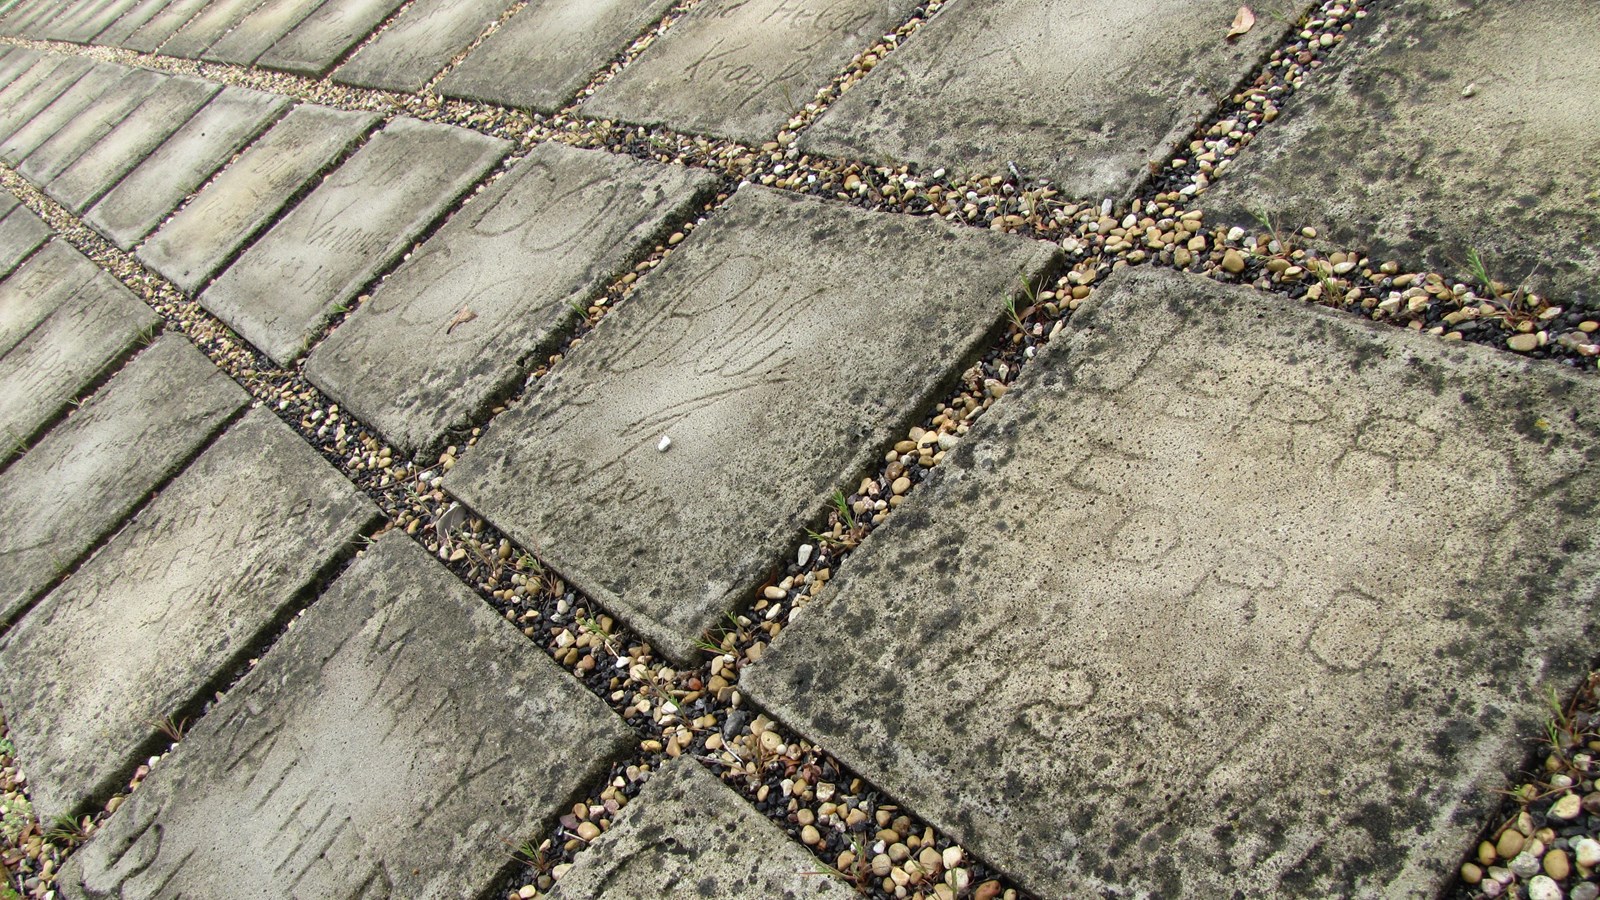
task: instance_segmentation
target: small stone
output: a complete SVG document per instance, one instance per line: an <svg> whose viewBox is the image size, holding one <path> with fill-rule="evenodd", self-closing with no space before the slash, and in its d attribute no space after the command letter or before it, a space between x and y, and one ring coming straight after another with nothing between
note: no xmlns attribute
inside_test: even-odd
<svg viewBox="0 0 1600 900"><path fill-rule="evenodd" d="M909 491L911 484L911 480L907 477L903 476L894 480L890 488L895 495L902 495Z"/></svg>
<svg viewBox="0 0 1600 900"><path fill-rule="evenodd" d="M1592 882L1583 882L1573 887L1570 896L1571 900L1597 900L1600 896L1600 886Z"/></svg>
<svg viewBox="0 0 1600 900"><path fill-rule="evenodd" d="M797 551L797 565L803 567L808 564L814 551L813 545L808 544L802 544Z"/></svg>
<svg viewBox="0 0 1600 900"><path fill-rule="evenodd" d="M1487 841L1482 841L1479 846L1477 856L1479 863L1484 866L1492 865L1497 860L1497 852L1494 844Z"/></svg>
<svg viewBox="0 0 1600 900"><path fill-rule="evenodd" d="M809 846L815 846L821 843L821 839L820 834L816 827L808 824L801 829L801 838L802 842Z"/></svg>
<svg viewBox="0 0 1600 900"><path fill-rule="evenodd" d="M1236 250L1230 249L1225 252L1220 266L1226 271L1233 274L1238 274L1243 272L1246 267L1245 258Z"/></svg>
<svg viewBox="0 0 1600 900"><path fill-rule="evenodd" d="M1480 889L1485 897L1492 898L1499 897L1503 892L1504 888L1499 882L1493 881L1485 881L1480 885Z"/></svg>
<svg viewBox="0 0 1600 900"><path fill-rule="evenodd" d="M666 452L670 447L672 442L670 437L666 435L663 435L658 442L657 448L658 452Z"/></svg>
<svg viewBox="0 0 1600 900"><path fill-rule="evenodd" d="M1529 878L1537 874L1542 869L1538 858L1528 851L1524 850L1516 855L1511 861L1508 866L1513 873L1522 878Z"/></svg>
<svg viewBox="0 0 1600 900"><path fill-rule="evenodd" d="M1546 875L1540 875L1533 878L1528 887L1529 900L1562 900L1563 894L1556 882Z"/></svg>
<svg viewBox="0 0 1600 900"><path fill-rule="evenodd" d="M1524 353L1537 349L1539 345L1538 335L1533 333L1515 334L1507 341L1508 348L1515 352Z"/></svg>
<svg viewBox="0 0 1600 900"><path fill-rule="evenodd" d="M1559 819L1563 821L1570 821L1578 817L1583 811L1583 799L1575 794L1566 794L1556 800L1550 809L1548 815L1553 818Z"/></svg>
<svg viewBox="0 0 1600 900"><path fill-rule="evenodd" d="M1571 870L1570 862L1567 853L1560 848L1549 850L1543 858L1543 867L1546 874L1558 881L1566 879Z"/></svg>
<svg viewBox="0 0 1600 900"><path fill-rule="evenodd" d="M1573 847L1575 859L1578 865L1587 869L1594 869L1600 865L1600 841L1588 837L1578 839Z"/></svg>
<svg viewBox="0 0 1600 900"><path fill-rule="evenodd" d="M872 873L880 877L887 876L893 868L893 862L887 854L880 853L873 858L871 862Z"/></svg>
<svg viewBox="0 0 1600 900"><path fill-rule="evenodd" d="M577 830L577 836L586 842L591 842L600 836L601 832L599 827L593 821L584 821L579 824Z"/></svg>
<svg viewBox="0 0 1600 900"><path fill-rule="evenodd" d="M1526 839L1524 835L1513 828L1508 828L1500 837L1495 848L1499 858L1509 859L1516 856L1521 851Z"/></svg>
<svg viewBox="0 0 1600 900"><path fill-rule="evenodd" d="M763 596L769 600L783 600L787 595L783 588L773 585L769 585L763 589Z"/></svg>
<svg viewBox="0 0 1600 900"><path fill-rule="evenodd" d="M953 846L944 850L942 854L942 863L946 869L954 869L960 866L963 858L963 852L961 848L957 846Z"/></svg>

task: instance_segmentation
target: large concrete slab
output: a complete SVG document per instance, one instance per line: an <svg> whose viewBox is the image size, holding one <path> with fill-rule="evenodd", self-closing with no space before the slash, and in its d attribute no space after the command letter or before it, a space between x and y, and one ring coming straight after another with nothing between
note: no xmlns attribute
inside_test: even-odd
<svg viewBox="0 0 1600 900"><path fill-rule="evenodd" d="M75 57L45 57L0 92L0 136L7 139L58 98L92 68L92 63L87 60Z"/></svg>
<svg viewBox="0 0 1600 900"><path fill-rule="evenodd" d="M1438 897L1525 750L1520 740L1544 721L1539 684L1562 690L1586 673L1592 644L1564 624L1594 619L1600 565L1594 529L1597 382L1562 369L1425 337L1178 273L1142 270L1115 278L948 458L925 487L840 570L823 602L802 612L741 684L769 710L1041 896Z"/></svg>
<svg viewBox="0 0 1600 900"><path fill-rule="evenodd" d="M32 332L63 303L103 275L95 264L65 241L57 240L50 242L9 277L0 283L0 359Z"/></svg>
<svg viewBox="0 0 1600 900"><path fill-rule="evenodd" d="M18 205L0 218L0 277L7 276L50 237L51 231L39 217L25 207Z"/></svg>
<svg viewBox="0 0 1600 900"><path fill-rule="evenodd" d="M1600 6L1580 0L1533 0L1512 4L1467 4L1429 0L1406 0L1359 23L1333 64L1311 78L1271 127L1241 155L1203 204L1222 219L1251 226L1254 212L1318 228L1325 239L1343 246L1368 248L1375 256L1405 260L1407 266L1469 276L1468 256L1475 250L1487 260L1490 278L1564 295L1577 292L1596 297L1600 274L1600 199L1594 178L1600 161L1600 73L1589 61L1600 55Z"/></svg>
<svg viewBox="0 0 1600 900"><path fill-rule="evenodd" d="M74 214L79 215L119 182L123 176L140 163L217 94L221 85L185 76L174 76L162 82L114 128L45 186L46 192Z"/></svg>
<svg viewBox="0 0 1600 900"><path fill-rule="evenodd" d="M630 733L606 708L405 536L393 531L353 565L190 735L62 871L69 894L89 898L144 896L313 897L341 900L360 897L478 898L490 895L509 866L510 850L531 837L632 742Z"/></svg>
<svg viewBox="0 0 1600 900"><path fill-rule="evenodd" d="M107 273L97 270L0 359L0 465L20 453L25 446L67 410L71 402L120 365L134 351L140 339L151 334L161 321L159 316ZM20 315L30 313L34 304L24 302Z"/></svg>
<svg viewBox="0 0 1600 900"><path fill-rule="evenodd" d="M86 222L121 248L128 251L161 223L172 211L247 144L282 116L292 104L287 98L247 89L226 87L106 194L84 217Z"/></svg>
<svg viewBox="0 0 1600 900"><path fill-rule="evenodd" d="M259 6L263 0L210 0L209 4L160 46L159 51L162 55L196 59Z"/></svg>
<svg viewBox="0 0 1600 900"><path fill-rule="evenodd" d="M644 634L658 650L679 661L693 655L693 642L732 605L748 596L825 509L834 490L852 483L990 339L1023 272L1031 277L1051 263L1052 248L1026 239L875 213L749 186L704 225L517 407L501 415L445 480L448 489ZM884 323L916 321L918 340Z"/></svg>
<svg viewBox="0 0 1600 900"><path fill-rule="evenodd" d="M1147 3L1106 3L1087 0L994 0L951 4L832 106L800 140L803 151L882 164L914 163L959 173L1004 174L1011 162L1028 178L1049 180L1074 198L1128 197L1148 175L1150 162L1166 159L1286 35L1311 4L1302 0L1255 2L1256 26L1233 43L1224 39L1240 5L1238 0L1157 0Z"/></svg>
<svg viewBox="0 0 1600 900"><path fill-rule="evenodd" d="M0 563L8 577L0 585L0 624L11 620L145 501L150 492L181 468L249 401L249 396L179 335L168 334L159 338L27 454L0 474L0 510L8 527L0 531Z"/></svg>
<svg viewBox="0 0 1600 900"><path fill-rule="evenodd" d="M672 0L534 0L509 19L436 86L445 95L552 113L571 101L578 91L672 7Z"/></svg>
<svg viewBox="0 0 1600 900"><path fill-rule="evenodd" d="M709 0L694 8L582 106L588 116L652 125L665 125L680 132L713 135L757 144L770 139L859 53L897 26L919 6L918 0Z"/></svg>
<svg viewBox="0 0 1600 900"><path fill-rule="evenodd" d="M0 146L0 160L16 167L34 150L80 114L115 85L125 70L119 66L103 63L87 63L82 67L63 67L69 75L75 71L81 75L10 134Z"/></svg>
<svg viewBox="0 0 1600 900"><path fill-rule="evenodd" d="M420 90L458 54L472 44L515 0L416 0L376 39L356 52L348 62L333 73L333 80L351 85L411 93Z"/></svg>
<svg viewBox="0 0 1600 900"><path fill-rule="evenodd" d="M402 5L403 0L343 0L324 4L260 58L261 66L311 77L322 77Z"/></svg>
<svg viewBox="0 0 1600 900"><path fill-rule="evenodd" d="M125 69L117 75L115 84L31 152L18 167L19 173L36 185L47 185L113 129L164 82L169 80L169 76L142 69Z"/></svg>
<svg viewBox="0 0 1600 900"><path fill-rule="evenodd" d="M324 0L266 0L233 30L201 54L203 59L241 65L251 65L274 44L320 6Z"/></svg>
<svg viewBox="0 0 1600 900"><path fill-rule="evenodd" d="M247 251L202 294L199 302L281 365L300 356L334 312L334 305L353 299L360 289L396 260L424 230L507 153L512 144L460 128L397 117Z"/></svg>
<svg viewBox="0 0 1600 900"><path fill-rule="evenodd" d="M152 53L206 6L209 0L170 0L142 25L118 45L139 52Z"/></svg>
<svg viewBox="0 0 1600 900"><path fill-rule="evenodd" d="M688 758L677 758L659 769L607 831L593 842L558 883L551 897L572 900L632 900L638 898L716 897L725 900L765 900L809 897L821 900L853 900L860 895L842 881L823 874L823 864L704 768Z"/></svg>
<svg viewBox="0 0 1600 900"><path fill-rule="evenodd" d="M249 148L135 252L139 258L187 292L196 293L315 177L364 137L378 119L375 114L347 112L319 106L302 105L295 108Z"/></svg>
<svg viewBox="0 0 1600 900"><path fill-rule="evenodd" d="M438 449L448 429L463 427L486 413L490 404L513 388L577 319L573 306L581 308L622 275L720 182L708 173L550 143L541 146L434 235L310 356L305 370L311 380L408 454ZM476 317L452 325L462 308Z"/></svg>
<svg viewBox="0 0 1600 900"><path fill-rule="evenodd" d="M163 740L155 722L183 720L245 664L255 648L274 635L342 558L352 553L359 535L382 519L380 511L274 415L258 408L221 437L67 582L40 602L0 643L0 695L13 741L28 761L29 785L36 810L45 822L77 813L117 791L130 771Z"/></svg>

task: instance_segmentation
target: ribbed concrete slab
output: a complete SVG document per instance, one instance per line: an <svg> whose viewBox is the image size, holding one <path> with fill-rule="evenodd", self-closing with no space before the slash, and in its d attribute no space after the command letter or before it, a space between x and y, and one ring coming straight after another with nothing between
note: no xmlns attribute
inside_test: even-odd
<svg viewBox="0 0 1600 900"><path fill-rule="evenodd" d="M40 105L39 111L17 127L0 146L0 160L16 167L34 150L75 119L114 86L127 70L122 67L109 64L85 62L82 67L67 67L66 72L76 71L81 75L69 84L52 100Z"/></svg>
<svg viewBox="0 0 1600 900"><path fill-rule="evenodd" d="M114 84L36 148L18 166L19 173L36 185L47 185L113 129L135 108L170 77L143 69L127 69L118 73Z"/></svg>
<svg viewBox="0 0 1600 900"><path fill-rule="evenodd" d="M179 335L165 335L136 357L70 417L0 475L0 511L9 527L0 531L0 563L8 574L0 589L0 623L10 621L147 499L149 493L190 460L248 401L250 396Z"/></svg>
<svg viewBox="0 0 1600 900"><path fill-rule="evenodd" d="M170 0L145 23L119 44L125 48L147 53L153 52L206 6L209 0Z"/></svg>
<svg viewBox="0 0 1600 900"><path fill-rule="evenodd" d="M45 57L31 67L0 92L0 138L8 139L36 115L47 107L91 69L92 64L87 60L76 57Z"/></svg>
<svg viewBox="0 0 1600 900"><path fill-rule="evenodd" d="M234 29L201 54L202 59L241 65L251 65L273 45L322 4L324 0L266 0Z"/></svg>
<svg viewBox="0 0 1600 900"><path fill-rule="evenodd" d="M1547 714L1539 685L1577 684L1592 658L1592 643L1569 623L1594 621L1600 559L1593 522L1600 434L1594 378L1167 271L1133 270L1114 278L941 465L930 481L841 567L822 602L802 611L740 683L768 709L1042 897L1118 896L1359 897L1440 896L1515 766Z"/></svg>
<svg viewBox="0 0 1600 900"><path fill-rule="evenodd" d="M259 59L262 66L311 77L322 77L351 50L399 8L404 0L342 0L336 3L325 3Z"/></svg>
<svg viewBox="0 0 1600 900"><path fill-rule="evenodd" d="M333 73L332 80L351 85L411 93L421 89L461 51L467 49L515 0L416 0L385 32L352 56L351 60Z"/></svg>
<svg viewBox="0 0 1600 900"><path fill-rule="evenodd" d="M219 40L232 28L240 24L263 0L209 0L208 4L161 45L159 50L162 55L196 59L208 48Z"/></svg>
<svg viewBox="0 0 1600 900"><path fill-rule="evenodd" d="M142 0L96 37L96 43L108 46L120 46L165 9L172 0Z"/></svg>
<svg viewBox="0 0 1600 900"><path fill-rule="evenodd" d="M437 85L441 94L551 113L568 103L585 84L672 7L672 0L534 0L508 20Z"/></svg>
<svg viewBox="0 0 1600 900"><path fill-rule="evenodd" d="M817 898L821 900L852 900L860 895L841 880L824 875L821 863L728 787L689 758L679 758L663 765L606 832L596 839L558 883L551 897L569 900L627 900L650 897L715 897L724 900L771 900L775 898Z"/></svg>
<svg viewBox="0 0 1600 900"><path fill-rule="evenodd" d="M446 488L641 632L656 649L679 661L692 656L693 642L733 604L747 597L825 509L834 490L855 478L961 370L1004 319L1005 299L1050 263L1053 248L1025 239L880 214L748 186L678 248L616 312L515 408L501 415L445 479ZM917 342L884 322L917 321Z"/></svg>
<svg viewBox="0 0 1600 900"><path fill-rule="evenodd" d="M137 257L192 295L205 285L228 260L281 211L290 199L364 136L379 119L375 114L348 112L304 104L293 109L137 250Z"/></svg>
<svg viewBox="0 0 1600 900"><path fill-rule="evenodd" d="M409 247L413 240L508 152L512 144L465 129L397 117L329 177L242 256L201 295L201 304L282 365L296 359L334 312L334 305L353 299L358 291Z"/></svg>
<svg viewBox="0 0 1600 900"><path fill-rule="evenodd" d="M246 414L61 587L42 600L0 643L0 695L13 741L27 760L32 801L42 820L51 821L101 802L124 784L129 773L162 739L155 723L182 720L245 665L253 649L271 637L339 560L354 551L358 536L382 518L379 509L271 413L259 409Z"/></svg>
<svg viewBox="0 0 1600 900"><path fill-rule="evenodd" d="M102 274L96 265L65 241L57 240L50 242L0 284L0 359L31 333L64 302L74 296ZM22 215L32 215L23 208Z"/></svg>
<svg viewBox="0 0 1600 900"><path fill-rule="evenodd" d="M17 266L44 243L51 236L51 231L45 223L29 209L18 204L0 218L0 278L10 275Z"/></svg>
<svg viewBox="0 0 1600 900"><path fill-rule="evenodd" d="M125 177L83 216L86 223L126 251L155 229L185 198L198 189L242 148L281 117L293 104L286 98L246 89L226 87Z"/></svg>
<svg viewBox="0 0 1600 900"><path fill-rule="evenodd" d="M573 306L584 307L654 245L670 222L681 219L719 183L711 174L548 143L537 149L433 236L309 357L305 372L317 385L407 453L437 449L450 428L465 427L514 386L577 318ZM451 325L464 308L474 313L472 320Z"/></svg>
<svg viewBox="0 0 1600 900"><path fill-rule="evenodd" d="M141 0L110 0L99 5L92 14L84 16L74 23L72 30L65 39L76 43L85 44L90 42L134 8Z"/></svg>
<svg viewBox="0 0 1600 900"><path fill-rule="evenodd" d="M1485 260L1490 278L1560 294L1600 295L1600 200L1594 175L1600 162L1600 70L1590 62L1600 55L1600 6L1580 0L1534 0L1512 4L1464 4L1439 0L1405 0L1357 24L1334 64L1311 77L1274 125L1236 159L1232 169L1202 201L1210 214L1255 228L1252 212L1318 229L1323 238L1342 247L1366 247L1376 258L1402 260L1405 267L1470 277L1469 255L1475 250Z"/></svg>
<svg viewBox="0 0 1600 900"><path fill-rule="evenodd" d="M193 732L63 870L62 881L73 896L132 896L156 891L185 896L358 898L380 896L476 899L493 893L513 847L529 839L631 742L631 735L607 708L403 535L393 531L353 565Z"/></svg>
<svg viewBox="0 0 1600 900"><path fill-rule="evenodd" d="M1304 0L1275 0L1253 4L1257 24L1234 43L1224 39L1241 3L1236 0L1159 0L1143 3L1088 3L1081 0L995 0L949 4L862 82L840 98L800 140L803 151L886 164L910 163L980 174L1004 174L1013 162L1026 177L1050 180L1071 197L1128 197L1148 174L1149 163L1165 159L1281 41L1310 4Z"/></svg>
<svg viewBox="0 0 1600 900"><path fill-rule="evenodd" d="M0 91L5 88L39 62L41 55L33 51L17 47L7 47L4 56L0 60Z"/></svg>
<svg viewBox="0 0 1600 900"><path fill-rule="evenodd" d="M782 126L859 53L902 22L919 4L918 0L708 0L694 8L582 106L587 116L669 127L685 133L706 133L759 145L775 136Z"/></svg>

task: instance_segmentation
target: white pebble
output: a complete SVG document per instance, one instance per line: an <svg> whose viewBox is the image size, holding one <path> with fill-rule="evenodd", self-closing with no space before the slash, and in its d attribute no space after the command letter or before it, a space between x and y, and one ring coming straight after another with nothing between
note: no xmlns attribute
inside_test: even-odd
<svg viewBox="0 0 1600 900"><path fill-rule="evenodd" d="M1593 869L1600 865L1600 841L1585 837L1577 840L1574 846L1575 859L1579 865L1589 869Z"/></svg>
<svg viewBox="0 0 1600 900"><path fill-rule="evenodd" d="M1530 900L1561 900L1563 894L1557 883L1547 875L1538 875L1531 880L1528 888Z"/></svg>
<svg viewBox="0 0 1600 900"><path fill-rule="evenodd" d="M672 442L669 436L663 435L657 445L658 452L666 452L670 447Z"/></svg>
<svg viewBox="0 0 1600 900"><path fill-rule="evenodd" d="M813 553L813 547L809 544L802 544L799 548L797 554L797 565L803 567L810 561Z"/></svg>

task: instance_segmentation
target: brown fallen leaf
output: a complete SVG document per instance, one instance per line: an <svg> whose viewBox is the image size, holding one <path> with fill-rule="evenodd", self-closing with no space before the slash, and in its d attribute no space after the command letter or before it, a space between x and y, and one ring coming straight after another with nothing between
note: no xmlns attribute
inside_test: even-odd
<svg viewBox="0 0 1600 900"><path fill-rule="evenodd" d="M450 334L456 326L472 321L477 318L477 314L464 306L455 316L448 325L446 331L446 335Z"/></svg>
<svg viewBox="0 0 1600 900"><path fill-rule="evenodd" d="M1241 6L1238 11L1226 36L1226 40L1233 40L1249 32L1255 23L1255 15L1249 6Z"/></svg>

